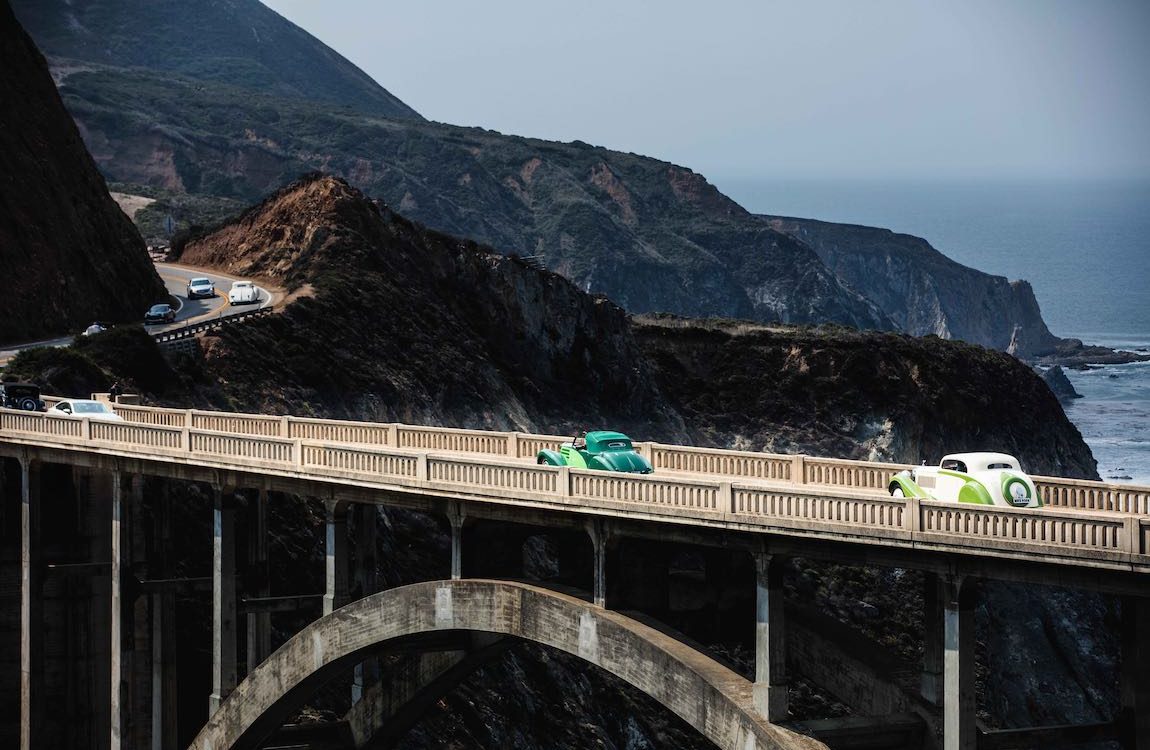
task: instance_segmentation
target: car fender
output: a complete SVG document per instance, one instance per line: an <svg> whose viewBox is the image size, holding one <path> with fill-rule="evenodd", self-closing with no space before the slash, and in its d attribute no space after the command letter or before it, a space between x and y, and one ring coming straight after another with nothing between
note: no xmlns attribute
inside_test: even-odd
<svg viewBox="0 0 1150 750"><path fill-rule="evenodd" d="M561 466L566 465L562 457L558 451L545 449L539 451L537 455L537 463L542 465Z"/></svg>
<svg viewBox="0 0 1150 750"><path fill-rule="evenodd" d="M888 487L888 491L892 493L896 487L902 490L904 497L909 497L930 498L931 496L911 478L907 472L900 472L893 477Z"/></svg>
<svg viewBox="0 0 1150 750"><path fill-rule="evenodd" d="M958 500L961 503L985 505L994 505L993 499L990 493L982 483L973 480L967 482L959 489Z"/></svg>

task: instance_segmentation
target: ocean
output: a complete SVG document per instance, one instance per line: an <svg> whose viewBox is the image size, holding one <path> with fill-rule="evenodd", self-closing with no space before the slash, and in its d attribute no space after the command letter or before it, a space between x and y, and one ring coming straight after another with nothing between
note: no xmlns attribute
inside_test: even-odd
<svg viewBox="0 0 1150 750"><path fill-rule="evenodd" d="M1150 181L1000 182L952 181L795 181L733 179L715 181L719 189L753 212L876 226L923 237L940 251L959 262L991 274L1030 280L1047 324L1054 334L1120 349L1150 350ZM1065 408L1094 454L1102 477L1110 481L1150 484L1150 362L1066 372L1082 397Z"/></svg>

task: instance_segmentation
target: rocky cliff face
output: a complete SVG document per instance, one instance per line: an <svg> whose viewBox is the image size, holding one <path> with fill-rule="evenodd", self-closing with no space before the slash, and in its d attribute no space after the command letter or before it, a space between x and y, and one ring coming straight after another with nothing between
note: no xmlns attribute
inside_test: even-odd
<svg viewBox="0 0 1150 750"><path fill-rule="evenodd" d="M42 56L18 24L6 1L0 1L0 100L0 242L0 265L4 270L5 285L0 300L0 342L14 342L78 330L95 320L138 320L149 305L166 295L134 226L114 203L72 120L62 104Z"/></svg>
<svg viewBox="0 0 1150 750"><path fill-rule="evenodd" d="M1056 397L1036 373L1011 356L965 343L839 328L815 329L771 328L746 323L702 321L657 317L638 319L635 331L645 356L653 363L660 389L691 430L692 439L699 444L787 453L804 453L903 463L935 463L946 453L974 450L999 450L1017 455L1028 472L1097 479L1096 463L1078 431L1066 417Z"/></svg>
<svg viewBox="0 0 1150 750"><path fill-rule="evenodd" d="M772 226L808 244L835 273L878 305L903 331L916 335L934 335L979 344L1029 359L1053 352L1061 340L1048 331L1029 283L993 276L959 264L934 249L926 240L884 229L791 218L767 217Z"/></svg>
<svg viewBox="0 0 1150 750"><path fill-rule="evenodd" d="M645 373L624 312L609 301L583 294L561 276L537 270L470 242L432 232L372 202L341 180L316 175L287 187L228 226L186 245L182 261L275 280L300 294L282 315L225 331L207 347L208 365L237 404L275 412L307 410L433 424L447 421L507 429L536 430L544 425L569 432L585 423L607 419L635 427L648 424L670 432L681 430L676 415L666 409ZM244 353L276 351L275 378Z"/></svg>

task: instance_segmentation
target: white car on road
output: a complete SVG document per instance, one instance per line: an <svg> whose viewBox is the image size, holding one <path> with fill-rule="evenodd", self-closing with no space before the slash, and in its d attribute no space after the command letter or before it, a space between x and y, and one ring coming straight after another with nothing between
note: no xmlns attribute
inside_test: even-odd
<svg viewBox="0 0 1150 750"><path fill-rule="evenodd" d="M215 291L214 284L211 279L204 277L190 279L187 286L186 296L188 299L205 298L210 298L215 296Z"/></svg>
<svg viewBox="0 0 1150 750"><path fill-rule="evenodd" d="M86 418L94 420L111 421L124 421L122 417L115 413L107 403L88 399L67 399L59 402L46 412L48 416L59 417Z"/></svg>
<svg viewBox="0 0 1150 750"><path fill-rule="evenodd" d="M258 288L250 281L237 281L233 283L228 296L230 305L244 304L249 303L257 303L260 299Z"/></svg>
<svg viewBox="0 0 1150 750"><path fill-rule="evenodd" d="M897 473L890 482L889 491L894 497L917 497L952 502L1023 508L1038 508L1043 504L1032 479L1021 471L1018 459L1008 454L987 452L953 454L944 456L938 466L923 466Z"/></svg>

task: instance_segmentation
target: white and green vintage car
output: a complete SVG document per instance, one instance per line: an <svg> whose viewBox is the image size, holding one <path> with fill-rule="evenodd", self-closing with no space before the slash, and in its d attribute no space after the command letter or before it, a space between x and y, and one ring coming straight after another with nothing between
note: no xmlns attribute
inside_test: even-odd
<svg viewBox="0 0 1150 750"><path fill-rule="evenodd" d="M979 452L946 455L937 467L924 465L895 475L888 486L891 495L897 497L918 497L942 501L1022 508L1037 508L1043 505L1033 481L1020 469L1017 458L1003 453Z"/></svg>

